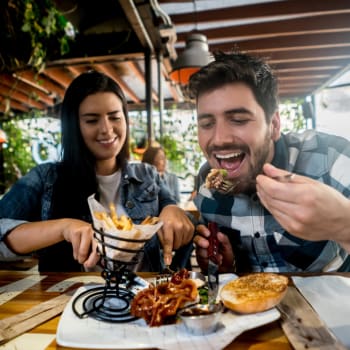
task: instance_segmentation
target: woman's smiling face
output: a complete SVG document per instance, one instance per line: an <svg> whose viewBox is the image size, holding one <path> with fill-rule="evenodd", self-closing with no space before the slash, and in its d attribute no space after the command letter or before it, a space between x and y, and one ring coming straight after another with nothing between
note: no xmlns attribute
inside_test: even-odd
<svg viewBox="0 0 350 350"><path fill-rule="evenodd" d="M98 174L103 175L107 175L117 170L116 158L123 146L126 140L127 132L127 128L125 116L123 110L122 102L117 95L112 92L100 92L88 96L83 100L79 107L79 123L82 136L87 147L96 159L96 169Z"/></svg>
<svg viewBox="0 0 350 350"><path fill-rule="evenodd" d="M224 85L214 90L204 93L198 97L197 103L198 125L198 138L200 146L211 167L216 168L227 169L227 178L237 181L248 183L250 179L255 179L256 175L261 172L263 164L272 160L274 152L274 141L280 137L280 125L278 111L272 116L271 121L267 123L263 109L257 102L250 88L242 83L234 83ZM243 192L248 188L242 188Z"/></svg>

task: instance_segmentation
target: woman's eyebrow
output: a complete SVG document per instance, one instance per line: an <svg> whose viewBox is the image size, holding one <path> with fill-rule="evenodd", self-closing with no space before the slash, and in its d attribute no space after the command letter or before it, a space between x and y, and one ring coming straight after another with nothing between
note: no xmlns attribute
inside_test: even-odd
<svg viewBox="0 0 350 350"><path fill-rule="evenodd" d="M81 116L79 117L96 117L100 114L91 112L87 112L79 115Z"/></svg>
<svg viewBox="0 0 350 350"><path fill-rule="evenodd" d="M98 117L100 114L101 113L87 112L86 113L79 115L82 117ZM116 110L112 110L114 111L107 112L107 115L113 115L119 113L120 113L123 111L118 109Z"/></svg>
<svg viewBox="0 0 350 350"><path fill-rule="evenodd" d="M122 113L122 110L118 109L107 113L109 115L120 113Z"/></svg>

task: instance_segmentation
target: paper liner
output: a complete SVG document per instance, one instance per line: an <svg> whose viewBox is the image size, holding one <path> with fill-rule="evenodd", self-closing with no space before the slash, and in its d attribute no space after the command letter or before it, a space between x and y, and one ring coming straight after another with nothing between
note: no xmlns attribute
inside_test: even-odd
<svg viewBox="0 0 350 350"><path fill-rule="evenodd" d="M109 211L94 198L95 194L88 197L88 202L92 217L95 230L95 234L98 242L98 247L101 254L105 253L108 258L124 262L130 262L143 247L146 242L160 229L163 224L160 220L157 224L152 225L148 224L144 225L139 225L133 224L133 229L128 231L116 229L112 220L108 221L100 220L95 217L94 212L105 212L110 219Z"/></svg>

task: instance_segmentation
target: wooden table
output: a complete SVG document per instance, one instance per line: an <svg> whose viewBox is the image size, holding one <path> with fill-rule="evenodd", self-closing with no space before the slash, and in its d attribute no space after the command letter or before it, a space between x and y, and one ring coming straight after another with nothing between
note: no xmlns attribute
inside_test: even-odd
<svg viewBox="0 0 350 350"><path fill-rule="evenodd" d="M46 290L58 283L73 277L86 276L99 276L99 273L47 273L40 275L34 272L0 271L0 287L4 286L8 284L25 278L32 275L45 277L43 279L0 306L0 319L2 319L23 312L40 303L59 295L59 292L49 292ZM229 350L247 349L254 350L289 350L293 349L283 332L278 320L264 326L245 332L235 339L226 349ZM31 330L29 334L48 334L55 335L59 320L59 316L50 320ZM73 349L60 346L54 340L45 350L68 349ZM147 274L141 277L150 277Z"/></svg>

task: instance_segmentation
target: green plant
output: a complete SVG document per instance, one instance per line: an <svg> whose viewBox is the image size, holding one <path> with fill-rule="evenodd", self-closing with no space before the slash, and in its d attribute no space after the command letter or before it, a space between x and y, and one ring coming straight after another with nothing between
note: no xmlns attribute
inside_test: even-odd
<svg viewBox="0 0 350 350"><path fill-rule="evenodd" d="M298 131L306 129L306 122L305 118L303 114L302 107L304 100L288 100L279 106L281 122L281 131L285 133L291 131Z"/></svg>
<svg viewBox="0 0 350 350"><path fill-rule="evenodd" d="M55 59L69 52L70 47L70 43L74 38L75 34L73 26L66 19L56 8L52 0L9 0L6 6L1 9L0 20L0 37L2 45L2 50L0 54L1 70L11 71L29 66L33 67L37 71L42 70L48 60Z"/></svg>
<svg viewBox="0 0 350 350"><path fill-rule="evenodd" d="M31 40L32 53L28 64L39 70L44 66L49 54L54 55L58 54L63 55L69 52L69 41L74 37L74 33L70 24L66 19L54 6L53 2L50 0L35 1L31 0L25 0L24 22L23 22L22 31L29 33Z"/></svg>
<svg viewBox="0 0 350 350"><path fill-rule="evenodd" d="M44 116L42 112L34 111L19 118L14 117L7 121L3 122L1 128L5 131L8 140L6 144L4 144L2 149L4 162L3 167L4 175L3 173L4 183L0 184L1 187L7 189L20 177L26 173L37 164L33 155L33 146L38 140L42 141L38 145L38 154L37 158L40 158L40 161L45 161L49 159L50 151L46 145L51 145L56 148L60 141L60 132L51 132L47 126L43 126L39 121Z"/></svg>

